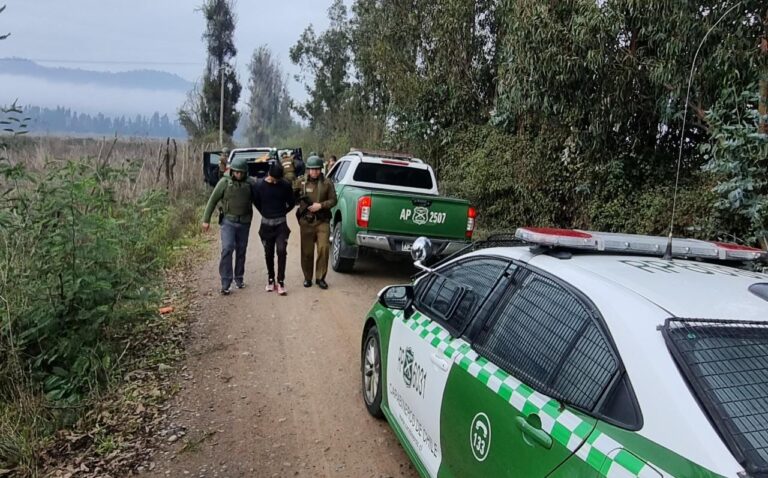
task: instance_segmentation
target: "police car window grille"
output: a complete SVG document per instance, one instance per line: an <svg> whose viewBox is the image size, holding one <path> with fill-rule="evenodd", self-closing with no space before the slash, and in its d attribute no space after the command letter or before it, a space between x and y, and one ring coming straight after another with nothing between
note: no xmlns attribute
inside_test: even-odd
<svg viewBox="0 0 768 478"><path fill-rule="evenodd" d="M458 284L453 283L445 278L439 278L436 284L439 284L437 294L435 294L435 298L431 305L433 309L439 312L443 315L447 315L449 313L458 289Z"/></svg>
<svg viewBox="0 0 768 478"><path fill-rule="evenodd" d="M439 318L447 322L454 331L461 333L477 311L486 295L490 294L498 280L509 265L506 261L498 259L475 259L468 262L460 263L436 274L435 278L431 280L422 297L422 303L439 315Z"/></svg>
<svg viewBox="0 0 768 478"><path fill-rule="evenodd" d="M691 385L697 397L736 458L742 463L751 476L768 476L768 322L756 322L688 319L668 319L665 324L663 331L666 342L685 377Z"/></svg>
<svg viewBox="0 0 768 478"><path fill-rule="evenodd" d="M434 264L433 267L437 268L459 257L471 252L483 249L502 247L515 247L529 244L514 237L514 234L494 234L483 240L476 241L469 243L464 247L449 255L444 257Z"/></svg>
<svg viewBox="0 0 768 478"><path fill-rule="evenodd" d="M572 351L566 358L560 371L556 374L553 389L558 396L567 398L568 401L588 410L592 410L596 404L603 391L615 373L618 365L613 353L596 325L590 321L585 329L583 334L578 338Z"/></svg>
<svg viewBox="0 0 768 478"><path fill-rule="evenodd" d="M474 316L486 296L491 293L497 282L508 266L507 261L490 259L474 260L468 264L457 267L450 275L452 279L466 286L468 290L455 312L453 320L454 326L458 331L462 331Z"/></svg>
<svg viewBox="0 0 768 478"><path fill-rule="evenodd" d="M494 234L481 241L475 242L475 249L480 249L500 247L510 247L524 245L524 242L514 236L514 234Z"/></svg>
<svg viewBox="0 0 768 478"><path fill-rule="evenodd" d="M564 400L586 410L592 410L613 376L617 369L617 361L586 307L571 293L549 279L532 273L510 299L480 346L479 351L498 365L540 391Z"/></svg>

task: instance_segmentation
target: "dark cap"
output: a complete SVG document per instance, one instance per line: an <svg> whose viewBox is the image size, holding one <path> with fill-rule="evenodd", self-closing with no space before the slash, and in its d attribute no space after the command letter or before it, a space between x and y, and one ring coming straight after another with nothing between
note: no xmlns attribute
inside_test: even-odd
<svg viewBox="0 0 768 478"><path fill-rule="evenodd" d="M282 179L284 176L284 170L281 164L277 163L273 163L270 167L268 173L270 177L277 179Z"/></svg>

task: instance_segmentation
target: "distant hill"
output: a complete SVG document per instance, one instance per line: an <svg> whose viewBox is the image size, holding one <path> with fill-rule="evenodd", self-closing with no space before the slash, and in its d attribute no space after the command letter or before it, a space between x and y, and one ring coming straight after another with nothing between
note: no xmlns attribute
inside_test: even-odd
<svg viewBox="0 0 768 478"><path fill-rule="evenodd" d="M192 87L192 83L177 75L166 72L154 70L138 70L114 73L110 72L100 72L80 69L43 66L30 60L18 58L0 58L0 73L8 75L26 76L57 83L66 83L84 85L99 85L118 88L132 88L186 92Z"/></svg>

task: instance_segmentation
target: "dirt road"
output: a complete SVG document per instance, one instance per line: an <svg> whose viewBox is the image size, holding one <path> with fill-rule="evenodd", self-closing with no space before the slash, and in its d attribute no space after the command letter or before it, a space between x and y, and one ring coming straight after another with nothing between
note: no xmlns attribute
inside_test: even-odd
<svg viewBox="0 0 768 478"><path fill-rule="evenodd" d="M186 369L181 373L179 394L171 406L178 414L164 441L166 449L156 454L154 470L146 476L265 477L309 476L314 477L414 477L418 476L388 425L369 416L362 404L359 365L361 326L364 315L383 286L408 280L412 271L408 263L392 263L381 260L362 260L352 275L328 273L329 289L303 288L299 259L299 226L291 216L286 297L264 292L266 273L257 224L252 228L246 270L247 287L222 298L218 293L217 258L207 262L195 278L203 303L202 311L193 328ZM213 255L218 257L219 241L212 241Z"/></svg>

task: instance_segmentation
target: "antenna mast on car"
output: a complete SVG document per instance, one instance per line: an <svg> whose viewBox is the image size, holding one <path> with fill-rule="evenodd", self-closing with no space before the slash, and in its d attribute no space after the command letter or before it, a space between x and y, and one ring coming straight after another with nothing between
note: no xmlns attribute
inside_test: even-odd
<svg viewBox="0 0 768 478"><path fill-rule="evenodd" d="M708 30L700 42L697 49L691 66L685 102L682 127L680 133L679 151L677 163L677 168L675 184L673 195L673 205L668 236L668 240L665 252L663 258L669 261L672 257L672 248L673 232L676 210L676 205L682 154L683 146L685 135L685 130L690 93L691 86L697 58L700 51L708 36L727 15L738 6L741 5L741 0L727 10Z"/></svg>

